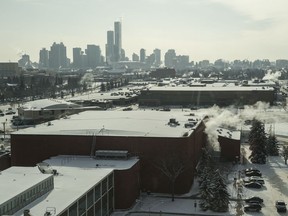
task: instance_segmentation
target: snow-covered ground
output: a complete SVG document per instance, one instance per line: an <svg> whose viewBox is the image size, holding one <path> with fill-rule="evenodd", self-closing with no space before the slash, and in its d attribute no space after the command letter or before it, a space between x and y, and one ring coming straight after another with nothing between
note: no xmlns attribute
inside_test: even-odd
<svg viewBox="0 0 288 216"><path fill-rule="evenodd" d="M209 211L202 211L199 206L198 199L189 198L189 196L197 194L198 188L197 181L196 179L193 187L189 193L176 198L173 203L166 193L167 198L160 195L151 194L153 195L142 194L133 207L133 208L126 211L114 212L112 216L137 215L139 216L144 215L158 215L167 216L172 214L175 215L251 215L283 215L283 213L277 213L275 206L275 200L283 200L288 204L288 187L287 183L288 177L288 166L284 164L284 159L280 156L269 156L266 164L252 164L247 159L245 164L238 164L233 166L228 176L228 190L231 196L231 199L228 213L217 213ZM265 182L264 186L260 189L254 189L242 187L240 194L241 199L245 199L254 196L259 196L264 200L261 212L244 212L243 207L246 203L243 201L234 201L237 197L237 189L234 185L234 178L241 179L246 176L241 171L249 167L257 168L262 172L262 176ZM245 148L247 158L250 154L249 148L248 144L242 144L242 148Z"/></svg>

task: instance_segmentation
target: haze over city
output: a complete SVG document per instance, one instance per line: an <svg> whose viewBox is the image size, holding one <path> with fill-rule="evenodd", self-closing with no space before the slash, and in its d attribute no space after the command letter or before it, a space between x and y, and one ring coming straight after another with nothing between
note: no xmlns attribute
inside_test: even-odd
<svg viewBox="0 0 288 216"><path fill-rule="evenodd" d="M137 1L125 0L121 1L105 0L90 0L82 1L72 0L52 1L34 0L2 0L0 4L2 9L0 16L1 33L0 48L1 46L0 61L18 61L22 54L28 53L32 61L39 61L39 50L44 47L49 49L53 42L63 42L67 48L67 56L72 59L72 47L79 47L85 48L87 44L94 44L99 45L103 54L105 53L106 36L107 30L113 30L113 22L118 20L122 21L122 46L125 50L127 56L131 59L132 53L138 53L142 47L150 53L156 48L162 49L162 55L169 49L174 49L178 54L189 55L191 60L196 61L207 59L213 61L220 58L227 60L242 59L252 60L257 59L268 59L272 60L288 58L287 46L288 20L287 8L288 2L284 0L268 0L264 1L256 0L252 1L246 0L183 0L179 1L173 0L141 0Z"/></svg>

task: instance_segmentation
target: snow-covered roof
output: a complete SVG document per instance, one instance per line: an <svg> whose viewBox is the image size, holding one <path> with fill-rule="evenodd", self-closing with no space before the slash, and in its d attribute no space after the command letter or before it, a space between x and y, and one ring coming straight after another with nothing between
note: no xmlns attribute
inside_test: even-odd
<svg viewBox="0 0 288 216"><path fill-rule="evenodd" d="M217 131L218 135L219 136L235 140L240 140L241 134L241 132L239 131L234 131L222 128L219 128L215 131Z"/></svg>
<svg viewBox="0 0 288 216"><path fill-rule="evenodd" d="M161 86L163 87L155 86L150 88L149 90L152 91L274 91L274 88L270 87L260 86L262 87L241 86L230 85L224 86L220 86L215 84L215 86L213 85L207 85L202 87L194 86L196 87L180 86L174 86L176 87L168 86Z"/></svg>
<svg viewBox="0 0 288 216"><path fill-rule="evenodd" d="M31 101L27 103L22 106L22 109L29 110L33 110L50 109L64 109L78 107L80 106L73 103L62 100L54 99L42 99L40 100Z"/></svg>
<svg viewBox="0 0 288 216"><path fill-rule="evenodd" d="M0 186L1 190L0 197L0 204L1 204L16 196L17 194L22 193L22 192L43 181L51 176L51 174L44 175L41 173L37 167L11 167L11 168L1 171L0 180Z"/></svg>
<svg viewBox="0 0 288 216"><path fill-rule="evenodd" d="M34 127L21 130L15 132L12 134L34 134L57 135L85 135L90 136L94 134L98 136L104 135L105 136L127 136L170 137L183 137L183 136L191 133L195 127L200 121L202 117L193 116L194 122L196 121L196 124L185 128L185 124L191 120L191 116L186 112L176 111L164 112L166 111L146 110L138 110L136 111L87 111L74 115L68 116L70 118L51 121L51 124L42 124ZM169 124L170 119L175 119L177 124Z"/></svg>
<svg viewBox="0 0 288 216"><path fill-rule="evenodd" d="M14 214L14 216L18 216L23 215L23 210L29 208L31 215L43 215L45 212L47 207L55 207L58 213L62 211L78 199L114 170L129 169L138 162L138 159L134 157L126 160L96 160L87 156L67 156L64 155L60 156L56 156L44 161L50 165L54 169L56 169L59 174L54 177L54 189L45 195L30 204L21 210ZM16 169L13 167L7 170L6 173L13 173L18 176L17 181L22 179L24 174L26 173L26 177L31 180L31 184L35 183L37 178L44 178L48 174L42 174L37 167L22 167ZM7 182L2 182L1 186L6 188L0 191L14 192L12 186L10 190L6 190ZM25 187L25 184L19 184L19 187ZM1 177L7 175L3 173Z"/></svg>

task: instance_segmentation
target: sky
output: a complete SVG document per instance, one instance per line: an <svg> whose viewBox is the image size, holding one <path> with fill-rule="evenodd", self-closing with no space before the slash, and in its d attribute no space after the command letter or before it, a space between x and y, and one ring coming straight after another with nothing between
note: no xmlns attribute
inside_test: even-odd
<svg viewBox="0 0 288 216"><path fill-rule="evenodd" d="M67 57L72 59L72 47L80 47L84 51L88 44L95 44L100 46L103 55L105 56L106 32L114 29L114 21L122 20L122 46L130 60L133 53L139 54L141 48L146 49L146 55L150 55L156 47L161 49L162 56L170 49L175 49L177 55L190 55L190 61L198 61L207 59L213 62L218 59L223 59L227 61L232 61L236 59L244 60L269 59L273 62L277 59L288 59L288 45L287 41L288 29L288 0L282 0L156 0L0 0L0 62L18 61L22 54L28 54L33 62L39 62L39 51L43 48L50 50L51 44L63 42L67 49Z"/></svg>

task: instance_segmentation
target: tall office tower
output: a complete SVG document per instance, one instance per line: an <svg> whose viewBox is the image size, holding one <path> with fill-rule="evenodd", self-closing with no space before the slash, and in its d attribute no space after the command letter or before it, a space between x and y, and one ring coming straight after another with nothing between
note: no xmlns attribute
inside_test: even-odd
<svg viewBox="0 0 288 216"><path fill-rule="evenodd" d="M100 65L101 59L101 51L99 46L93 45L87 45L87 49L85 50L87 57L88 63L88 67L91 68L95 68Z"/></svg>
<svg viewBox="0 0 288 216"><path fill-rule="evenodd" d="M164 58L165 64L165 66L168 67L174 67L175 65L176 53L174 49L169 49L165 54L165 60Z"/></svg>
<svg viewBox="0 0 288 216"><path fill-rule="evenodd" d="M81 48L73 48L73 67L78 69L82 68L83 64L82 66L82 55L81 57L82 53Z"/></svg>
<svg viewBox="0 0 288 216"><path fill-rule="evenodd" d="M146 59L146 53L145 49L141 48L143 49L140 49L140 62L141 62L145 63Z"/></svg>
<svg viewBox="0 0 288 216"><path fill-rule="evenodd" d="M116 62L120 61L121 56L122 44L122 37L121 22L117 21L118 22L114 22L114 26L115 40L115 47L114 51L115 59Z"/></svg>
<svg viewBox="0 0 288 216"><path fill-rule="evenodd" d="M106 62L109 64L114 61L115 57L114 56L114 31L107 31L107 36L106 53Z"/></svg>
<svg viewBox="0 0 288 216"><path fill-rule="evenodd" d="M29 68L31 67L31 63L32 63L30 60L30 56L26 54L24 54L24 56L23 54L21 58L18 62L19 66L25 68Z"/></svg>
<svg viewBox="0 0 288 216"><path fill-rule="evenodd" d="M137 54L133 53L132 56L132 61L140 62L139 61L139 56Z"/></svg>
<svg viewBox="0 0 288 216"><path fill-rule="evenodd" d="M49 68L56 69L58 69L62 67L67 67L67 61L66 48L62 42L59 44L57 44L54 42L50 49L49 56Z"/></svg>
<svg viewBox="0 0 288 216"><path fill-rule="evenodd" d="M49 52L46 48L42 48L39 53L39 66L40 70L42 68L48 68L49 66Z"/></svg>
<svg viewBox="0 0 288 216"><path fill-rule="evenodd" d="M155 56L155 62L154 63L156 67L157 65L157 67L161 65L161 50L156 48L156 50L155 48L153 52Z"/></svg>

